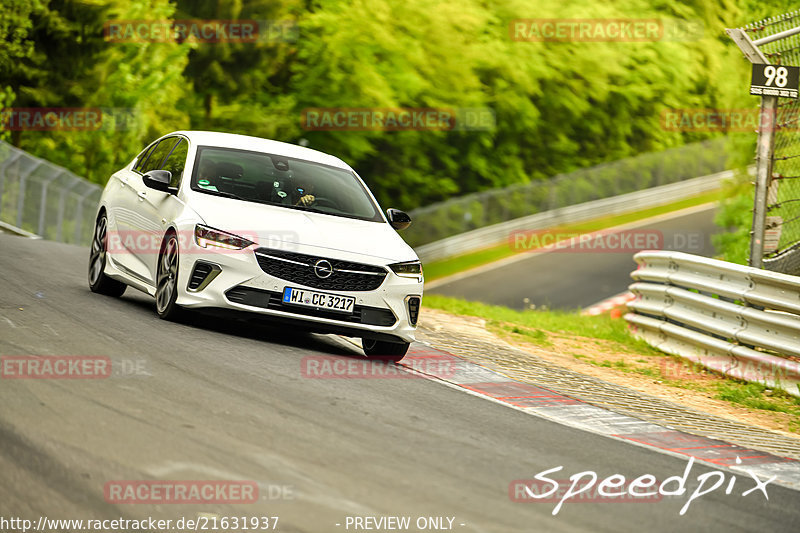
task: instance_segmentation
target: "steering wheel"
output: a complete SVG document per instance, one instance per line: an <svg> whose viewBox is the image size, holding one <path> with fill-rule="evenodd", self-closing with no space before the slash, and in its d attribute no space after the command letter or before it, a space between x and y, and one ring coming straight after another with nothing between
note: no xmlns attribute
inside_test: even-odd
<svg viewBox="0 0 800 533"><path fill-rule="evenodd" d="M312 205L315 207L329 207L341 211L340 205L334 201L328 198L324 198L316 197L315 201Z"/></svg>

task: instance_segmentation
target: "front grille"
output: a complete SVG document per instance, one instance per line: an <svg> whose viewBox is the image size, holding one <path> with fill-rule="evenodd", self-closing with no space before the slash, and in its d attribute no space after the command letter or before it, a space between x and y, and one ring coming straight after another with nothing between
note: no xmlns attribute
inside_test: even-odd
<svg viewBox="0 0 800 533"><path fill-rule="evenodd" d="M329 290L348 291L369 291L377 289L382 283L388 272L382 267L278 250L264 248L260 248L255 251L257 260L263 271L278 278L310 287ZM321 261L325 261L332 266L333 272L329 277L321 278L315 273L315 265Z"/></svg>
<svg viewBox="0 0 800 533"><path fill-rule="evenodd" d="M282 293L240 286L227 290L226 297L232 302L257 307L308 316L327 318L347 322L379 326L391 326L395 324L396 318L390 310L386 309L359 305L354 305L353 314L347 314L283 304L282 299Z"/></svg>

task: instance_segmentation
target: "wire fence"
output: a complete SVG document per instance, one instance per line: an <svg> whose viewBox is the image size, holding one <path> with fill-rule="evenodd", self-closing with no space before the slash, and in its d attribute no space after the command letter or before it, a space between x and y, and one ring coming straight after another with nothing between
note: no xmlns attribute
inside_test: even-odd
<svg viewBox="0 0 800 533"><path fill-rule="evenodd" d="M772 178L767 196L765 249L763 264L766 269L792 274L800 274L800 100L779 97L775 127L772 166ZM800 66L800 35L796 34L758 46L770 62L777 65ZM797 27L800 23L800 10L752 23L743 28L754 41Z"/></svg>
<svg viewBox="0 0 800 533"><path fill-rule="evenodd" d="M557 176L549 180L512 186L464 196L410 211L415 223L402 235L413 246L418 246L475 229L525 216L719 172L726 168L727 158L724 139L720 138L660 152L645 154ZM90 242L96 208L102 188L61 167L0 141L0 220L50 240L84 245Z"/></svg>
<svg viewBox="0 0 800 533"><path fill-rule="evenodd" d="M402 235L411 246L419 246L479 228L538 213L707 175L726 170L728 161L725 138L718 138L658 152L644 154L556 176L550 179L467 195L416 209L410 212L414 222Z"/></svg>
<svg viewBox="0 0 800 533"><path fill-rule="evenodd" d="M0 140L0 221L7 223L50 240L85 245L89 243L92 235L95 212L102 191L101 187L75 175L66 169L34 156Z"/></svg>

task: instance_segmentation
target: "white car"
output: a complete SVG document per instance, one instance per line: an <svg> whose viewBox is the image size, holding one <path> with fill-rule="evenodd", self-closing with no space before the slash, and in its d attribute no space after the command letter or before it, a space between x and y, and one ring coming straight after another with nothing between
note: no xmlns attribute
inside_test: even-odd
<svg viewBox="0 0 800 533"><path fill-rule="evenodd" d="M100 199L89 263L89 285L93 292L120 297L128 285L155 297L157 314L164 319L174 319L183 309L220 308L255 313L303 324L313 331L360 337L367 356L400 361L414 338L423 289L422 266L416 254L396 232L411 224L408 214L391 208L384 214L360 177L340 159L318 151L281 142L233 134L180 130L154 141L129 164L111 176Z"/></svg>

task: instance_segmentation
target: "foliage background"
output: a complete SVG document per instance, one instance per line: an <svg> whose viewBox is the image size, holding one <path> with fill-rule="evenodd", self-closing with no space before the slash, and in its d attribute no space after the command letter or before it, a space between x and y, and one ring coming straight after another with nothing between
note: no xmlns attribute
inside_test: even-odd
<svg viewBox="0 0 800 533"><path fill-rule="evenodd" d="M644 152L660 150L709 137L710 133L664 131L660 123L661 112L670 108L755 108L758 98L748 96L749 66L723 30L790 9L788 4L725 0L619 0L615 2L535 0L253 0L0 0L0 107L95 107L131 109L135 120L122 127L96 131L2 132L12 143L99 183L130 160L147 142L171 130L189 128L236 132L294 142L305 138L312 147L341 156L365 178L383 205L409 209L458 195L535 180ZM493 131L322 132L302 130L299 116L305 107L489 107L496 113L497 125ZM163 20L188 18L294 20L298 25L297 39L291 42L227 43L117 43L104 40L103 23L112 20ZM509 38L509 22L518 18L653 18L686 20L703 28L702 36L651 42L567 43L517 42ZM737 165L751 162L754 134L734 142ZM722 224L738 223L735 216L727 216ZM747 207L742 199L730 212Z"/></svg>

